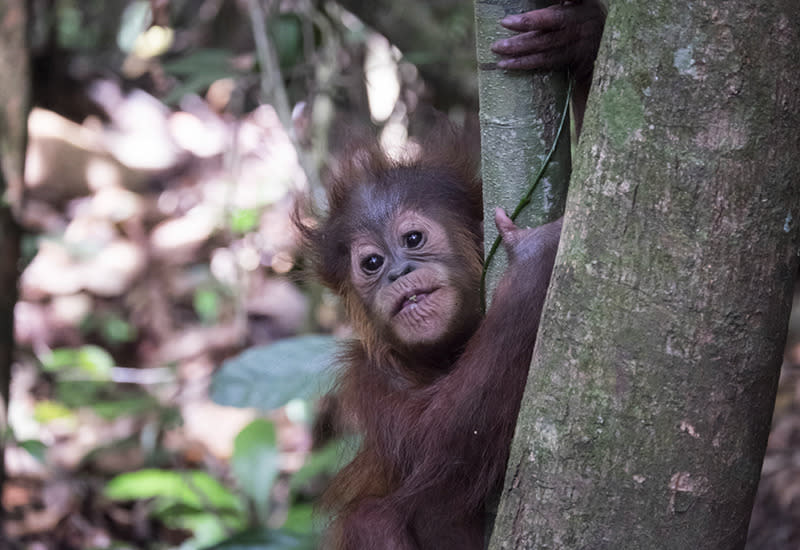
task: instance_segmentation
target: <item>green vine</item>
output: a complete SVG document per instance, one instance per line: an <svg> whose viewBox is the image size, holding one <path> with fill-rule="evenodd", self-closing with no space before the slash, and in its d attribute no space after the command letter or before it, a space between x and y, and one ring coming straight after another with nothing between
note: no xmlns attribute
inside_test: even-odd
<svg viewBox="0 0 800 550"><path fill-rule="evenodd" d="M540 182L556 149L566 123L568 113L573 91L574 79L570 78L564 107L558 129L552 145L543 163L536 176L510 216L511 221L515 221L519 214L530 204L532 195ZM486 308L486 278L489 267L501 242L502 238L499 233L493 243L484 263L481 279L480 287L481 303L482 310L485 314Z"/></svg>

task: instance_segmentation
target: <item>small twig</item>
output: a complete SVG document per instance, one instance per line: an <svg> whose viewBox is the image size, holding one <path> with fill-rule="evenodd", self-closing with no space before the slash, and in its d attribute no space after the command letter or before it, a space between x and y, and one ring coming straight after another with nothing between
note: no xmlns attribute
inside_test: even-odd
<svg viewBox="0 0 800 550"><path fill-rule="evenodd" d="M288 96L285 88L276 50L267 32L265 22L266 16L259 0L247 0L247 5L260 68L260 86L264 101L270 102L275 109L297 153L300 164L312 189L320 188L319 175L307 157L297 138L292 119Z"/></svg>
<svg viewBox="0 0 800 550"><path fill-rule="evenodd" d="M287 131L291 131L292 125L288 96L285 89L276 51L267 33L265 22L266 16L259 0L247 0L247 3L256 50L257 57L260 65L260 83L262 94L273 102L273 106L276 110L280 119Z"/></svg>

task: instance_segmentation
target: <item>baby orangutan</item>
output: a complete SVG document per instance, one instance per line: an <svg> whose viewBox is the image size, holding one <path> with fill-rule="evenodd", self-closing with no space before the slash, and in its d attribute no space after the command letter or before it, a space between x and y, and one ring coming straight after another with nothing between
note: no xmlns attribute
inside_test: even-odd
<svg viewBox="0 0 800 550"><path fill-rule="evenodd" d="M487 315L481 316L479 290L482 265L482 198L476 163L479 155L459 141L452 130L445 129L427 138L417 159L401 162L391 161L378 149L358 151L328 189L329 211L316 227L298 223L318 277L342 298L358 337L346 346L335 395L348 424L356 427L364 439L353 461L334 478L323 502L333 516L324 546L338 550L482 550L485 541L485 502L501 485L561 229L561 220L533 229L518 229L502 210L495 211L495 221L509 256L509 267L499 283ZM524 34L494 44L502 68L545 69L567 65L577 70L586 92L606 12L596 0L567 2L506 19L503 24ZM583 104L575 101L576 119L582 120Z"/></svg>
<svg viewBox="0 0 800 550"><path fill-rule="evenodd" d="M484 541L484 501L501 483L560 233L560 221L534 229L519 230L499 208L495 218L511 261L484 319L481 315L479 297L482 245L482 198L473 160L452 136L440 135L423 148L425 155L413 161L393 163L377 151L360 154L329 191L329 214L318 226L302 228L322 281L341 296L359 337L347 345L336 394L345 415L364 437L357 457L336 476L324 499L335 517L326 537L328 546L338 549L481 549Z"/></svg>

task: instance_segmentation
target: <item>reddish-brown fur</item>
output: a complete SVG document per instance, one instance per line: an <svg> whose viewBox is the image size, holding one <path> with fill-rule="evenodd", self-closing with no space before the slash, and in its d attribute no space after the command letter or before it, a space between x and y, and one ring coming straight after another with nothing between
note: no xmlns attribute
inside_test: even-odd
<svg viewBox="0 0 800 550"><path fill-rule="evenodd" d="M458 306L462 324L448 330L434 345L416 346L397 342L379 322L371 299L353 279L352 244L356 236L379 228L408 210L435 221L448 230L447 247L459 259L456 265L446 266L465 295L478 295L482 252L482 199L476 164L477 154L446 129L428 138L418 159L393 163L376 146L354 150L328 190L329 212L315 227L298 223L319 278L342 297L358 336L341 355L342 369L335 394L347 423L357 428L364 438L355 459L335 477L323 501L334 519L326 535L326 547L342 550L477 550L483 548L486 500L501 484L560 232L561 220L533 230L518 230L501 211L495 217L509 254L510 267L499 283L490 308L483 320L472 302ZM598 1L587 0L530 12L521 21L503 22L515 30L537 33L547 25L554 42L543 45L530 37L496 47L504 55L525 58L562 40L564 32L587 43L577 25L588 27L594 46L579 46L579 52L556 63L573 65L589 55L593 61L599 36L587 20L596 20ZM552 10L579 9L562 33L552 27ZM527 58L507 68L549 68L553 59L549 53L542 58ZM582 119L583 105L577 104L576 118Z"/></svg>
<svg viewBox="0 0 800 550"><path fill-rule="evenodd" d="M329 214L318 227L303 230L323 281L342 296L360 338L350 343L342 358L343 367L336 394L345 413L364 436L357 457L335 477L325 499L335 518L327 534L329 546L341 549L479 549L484 543L484 502L502 478L558 238L558 227L546 226L531 234L506 228L507 240L516 244L511 251L514 267L505 277L483 322L478 317L464 334L448 335L448 341L419 353L392 345L371 322L369 309L352 286L348 242L370 208L413 208L439 220L451 231L452 245L463 259L463 282L477 296L480 271L482 201L472 155L451 135L441 134L424 146L425 156L412 162L391 163L378 150L360 151L336 179L329 193ZM366 195L372 200L353 200Z"/></svg>

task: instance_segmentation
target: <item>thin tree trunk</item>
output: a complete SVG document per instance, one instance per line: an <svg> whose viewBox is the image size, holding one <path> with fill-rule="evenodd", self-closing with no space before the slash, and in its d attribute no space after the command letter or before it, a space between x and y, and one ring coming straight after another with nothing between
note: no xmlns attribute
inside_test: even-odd
<svg viewBox="0 0 800 550"><path fill-rule="evenodd" d="M481 139L481 163L484 205L484 244L488 265L486 277L485 300L490 300L495 286L507 264L504 248L498 246L494 259L491 251L498 234L494 221L494 209L501 205L510 216L533 183L556 139L562 112L567 102L566 75L549 72L538 74L500 70L496 64L497 58L491 51L491 43L512 34L500 26L499 21L510 13L520 13L548 5L549 1L491 0L475 0L475 16ZM565 130L529 204L516 220L518 224L535 226L557 218L563 211L571 168L569 131ZM487 533L491 532L497 501L487 505Z"/></svg>
<svg viewBox="0 0 800 550"><path fill-rule="evenodd" d="M508 14L525 12L552 3L546 0L537 2L514 0L476 0L475 6L482 155L482 171L485 207L484 240L487 254L497 235L493 213L495 207L502 206L510 215L533 181L554 141L566 99L566 74L546 72L538 74L500 70L496 64L497 58L490 48L492 42L513 34L499 25L499 21ZM557 218L563 211L571 168L569 131L565 131L529 207L518 217L517 224L536 226ZM502 247L489 267L487 297L504 270L505 259Z"/></svg>
<svg viewBox="0 0 800 550"><path fill-rule="evenodd" d="M800 67L798 61L800 11L795 0L754 4L743 0L679 3L660 0L653 2L612 2L595 74L560 246L511 457L492 548L645 549L742 549L769 429L800 246Z"/></svg>
<svg viewBox="0 0 800 550"><path fill-rule="evenodd" d="M26 38L27 12L25 0L5 0L0 3L0 431L0 493L3 485L5 474L4 462L5 438L7 431L7 412L10 376L13 348L13 315L17 292L19 248L19 234L12 211L11 205L19 205L22 192L29 90L28 83L28 56ZM0 542L4 539L0 531Z"/></svg>

